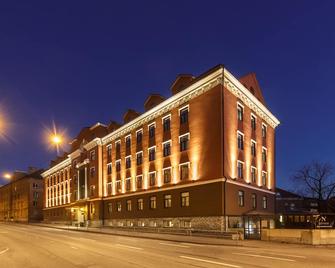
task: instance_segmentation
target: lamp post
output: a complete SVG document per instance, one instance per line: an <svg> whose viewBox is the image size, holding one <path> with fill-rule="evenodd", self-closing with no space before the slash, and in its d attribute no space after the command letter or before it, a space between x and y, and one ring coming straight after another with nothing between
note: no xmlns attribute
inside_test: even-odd
<svg viewBox="0 0 335 268"><path fill-rule="evenodd" d="M9 181L10 187L10 192L8 196L8 205L7 216L7 220L11 220L12 219L13 199L12 184L12 180L11 182L12 177L13 177L11 173L6 172L3 174L3 178Z"/></svg>

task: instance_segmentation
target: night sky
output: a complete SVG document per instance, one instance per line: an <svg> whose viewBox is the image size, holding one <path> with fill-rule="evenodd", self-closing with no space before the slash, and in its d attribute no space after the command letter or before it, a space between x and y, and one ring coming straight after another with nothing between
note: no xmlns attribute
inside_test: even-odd
<svg viewBox="0 0 335 268"><path fill-rule="evenodd" d="M143 103L149 93L160 93L166 97L170 96L169 87L178 73L190 73L198 75L221 62L237 77L252 71L256 73L269 108L282 123L277 130L277 185L289 188L291 174L303 164L315 160L334 162L334 137L335 126L333 122L335 89L332 80L335 76L335 32L334 1L272 1L157 1L36 1L28 2L2 1L0 8L0 110L7 122L6 133L12 141L0 140L0 173L15 170L24 170L29 166L47 167L51 159L55 158L57 152L48 150L44 140L44 127L51 127L54 120L59 129L66 129L68 136L73 137L85 126L90 126L97 122L107 123L111 120L121 121L123 114L128 107L143 112Z"/></svg>

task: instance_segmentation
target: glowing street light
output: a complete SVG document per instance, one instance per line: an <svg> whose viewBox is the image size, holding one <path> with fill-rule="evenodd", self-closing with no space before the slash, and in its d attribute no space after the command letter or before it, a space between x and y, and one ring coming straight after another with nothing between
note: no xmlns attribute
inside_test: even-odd
<svg viewBox="0 0 335 268"><path fill-rule="evenodd" d="M60 145L62 143L62 139L61 136L60 136L56 134L55 134L51 136L51 142L55 145Z"/></svg>
<svg viewBox="0 0 335 268"><path fill-rule="evenodd" d="M8 180L10 180L12 177L13 176L9 173L5 173L3 174L3 178L4 178Z"/></svg>
<svg viewBox="0 0 335 268"><path fill-rule="evenodd" d="M66 146L67 142L68 138L67 140L66 130L57 128L55 122L52 123L52 128L45 127L44 136L44 140L49 149L53 150L56 149L57 154L59 157L60 151L64 151L64 147Z"/></svg>

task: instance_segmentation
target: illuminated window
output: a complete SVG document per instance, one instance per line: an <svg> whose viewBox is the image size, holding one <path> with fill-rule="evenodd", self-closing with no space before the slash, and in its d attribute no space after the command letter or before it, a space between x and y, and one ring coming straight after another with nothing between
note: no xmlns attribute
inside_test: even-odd
<svg viewBox="0 0 335 268"><path fill-rule="evenodd" d="M150 196L150 209L156 209L156 196L152 196L151 198Z"/></svg>
<svg viewBox="0 0 335 268"><path fill-rule="evenodd" d="M240 191L242 190L238 191L238 205L241 207L245 206L244 205L244 191Z"/></svg>
<svg viewBox="0 0 335 268"><path fill-rule="evenodd" d="M108 213L111 214L112 214L113 208L112 203L108 203Z"/></svg>
<svg viewBox="0 0 335 268"><path fill-rule="evenodd" d="M262 161L265 163L267 160L267 150L264 146L262 149Z"/></svg>
<svg viewBox="0 0 335 268"><path fill-rule="evenodd" d="M256 142L252 140L251 143L251 155L255 157L256 155Z"/></svg>
<svg viewBox="0 0 335 268"><path fill-rule="evenodd" d="M122 188L121 187L121 180L116 180L116 190L119 192L121 192Z"/></svg>
<svg viewBox="0 0 335 268"><path fill-rule="evenodd" d="M119 172L120 172L121 168L121 160L117 160L115 163L116 167L116 171Z"/></svg>
<svg viewBox="0 0 335 268"><path fill-rule="evenodd" d="M143 211L143 203L144 205L143 199L138 199L137 202L137 209L141 211L142 209Z"/></svg>
<svg viewBox="0 0 335 268"><path fill-rule="evenodd" d="M126 162L126 169L132 168L131 167L131 156L128 156L125 158Z"/></svg>
<svg viewBox="0 0 335 268"><path fill-rule="evenodd" d="M164 142L163 145L163 156L165 157L170 155L171 153L171 141L166 141L168 142Z"/></svg>
<svg viewBox="0 0 335 268"><path fill-rule="evenodd" d="M149 147L149 161L154 161L155 159L155 152L156 148L155 147L151 147L150 149Z"/></svg>
<svg viewBox="0 0 335 268"><path fill-rule="evenodd" d="M170 116L166 116L168 117L163 118L163 131L166 132L170 131L170 124L171 120Z"/></svg>
<svg viewBox="0 0 335 268"><path fill-rule="evenodd" d="M150 186L155 186L156 184L156 172L152 172L150 173L149 174L149 180Z"/></svg>
<svg viewBox="0 0 335 268"><path fill-rule="evenodd" d="M262 124L262 137L265 139L267 135L267 126L264 124Z"/></svg>
<svg viewBox="0 0 335 268"><path fill-rule="evenodd" d="M189 145L189 135L188 133L179 137L180 149L181 153L183 151L186 151L188 149Z"/></svg>
<svg viewBox="0 0 335 268"><path fill-rule="evenodd" d="M257 175L257 169L256 168L252 166L251 169L251 181L254 183L256 183Z"/></svg>
<svg viewBox="0 0 335 268"><path fill-rule="evenodd" d="M126 190L129 191L131 190L131 178L127 178L126 181Z"/></svg>
<svg viewBox="0 0 335 268"><path fill-rule="evenodd" d="M155 137L155 124L153 124L149 126L149 138L151 139Z"/></svg>
<svg viewBox="0 0 335 268"><path fill-rule="evenodd" d="M107 157L109 161L111 160L112 152L112 147L113 146L109 145L107 147Z"/></svg>
<svg viewBox="0 0 335 268"><path fill-rule="evenodd" d="M121 212L122 207L121 202L122 201L118 201L117 204L117 212Z"/></svg>
<svg viewBox="0 0 335 268"><path fill-rule="evenodd" d="M126 203L127 207L126 205L127 211L131 211L132 209L132 204L131 200L127 200Z"/></svg>
<svg viewBox="0 0 335 268"><path fill-rule="evenodd" d="M142 152L138 152L137 154L136 152L136 161L137 165L141 165L143 161L143 153Z"/></svg>
<svg viewBox="0 0 335 268"><path fill-rule="evenodd" d="M262 185L265 186L266 186L267 182L267 173L264 171L262 171Z"/></svg>
<svg viewBox="0 0 335 268"><path fill-rule="evenodd" d="M256 129L256 117L253 115L251 115L251 127L254 132Z"/></svg>
<svg viewBox="0 0 335 268"><path fill-rule="evenodd" d="M140 145L142 142L143 132L144 131L140 130L136 132L136 140L138 145Z"/></svg>
<svg viewBox="0 0 335 268"><path fill-rule="evenodd" d="M256 194L252 194L252 207L254 210L257 206L257 198Z"/></svg>
<svg viewBox="0 0 335 268"><path fill-rule="evenodd" d="M182 193L181 194L181 207L189 207L190 205L190 197L189 192L184 192Z"/></svg>
<svg viewBox="0 0 335 268"><path fill-rule="evenodd" d="M180 180L188 180L189 178L189 163L183 163L185 164L180 164L179 169L180 167Z"/></svg>
<svg viewBox="0 0 335 268"><path fill-rule="evenodd" d="M184 107L186 108L182 108L179 112L180 118L180 124L183 125L181 124L186 124L188 121L188 114L189 112L188 107Z"/></svg>
<svg viewBox="0 0 335 268"><path fill-rule="evenodd" d="M244 137L242 133L240 132L238 132L237 135L237 142L238 148L239 150L243 150L244 149L243 138Z"/></svg>
<svg viewBox="0 0 335 268"><path fill-rule="evenodd" d="M119 141L121 140L117 141L115 147L116 145L116 159L119 159L121 155L121 141Z"/></svg>
<svg viewBox="0 0 335 268"><path fill-rule="evenodd" d="M237 106L237 117L239 121L243 121L243 106L239 104Z"/></svg>
<svg viewBox="0 0 335 268"><path fill-rule="evenodd" d="M164 183L170 183L171 181L171 168L165 168L167 169L163 169L163 173Z"/></svg>
<svg viewBox="0 0 335 268"><path fill-rule="evenodd" d="M262 205L263 209L267 209L267 205L268 207L267 202L267 197L265 196L263 196L262 201Z"/></svg>
<svg viewBox="0 0 335 268"><path fill-rule="evenodd" d="M129 134L125 139L126 146L126 150L129 151L131 147L131 137Z"/></svg>
<svg viewBox="0 0 335 268"><path fill-rule="evenodd" d="M112 164L110 163L108 164L107 165L107 174L110 175L112 174Z"/></svg>
<svg viewBox="0 0 335 268"><path fill-rule="evenodd" d="M144 176L140 175L136 177L136 181L137 189L141 189L143 186L143 177Z"/></svg>
<svg viewBox="0 0 335 268"><path fill-rule="evenodd" d="M164 208L170 208L172 204L171 197L171 195L164 195Z"/></svg>
<svg viewBox="0 0 335 268"><path fill-rule="evenodd" d="M243 162L239 161L237 163L237 171L238 177L239 179L243 179Z"/></svg>

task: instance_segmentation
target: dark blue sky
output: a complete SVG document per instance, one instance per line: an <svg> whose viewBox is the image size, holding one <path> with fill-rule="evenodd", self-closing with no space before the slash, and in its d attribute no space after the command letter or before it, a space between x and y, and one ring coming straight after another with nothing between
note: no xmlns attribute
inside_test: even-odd
<svg viewBox="0 0 335 268"><path fill-rule="evenodd" d="M280 120L281 124L277 130L277 181L279 186L288 186L291 173L303 164L314 159L334 161L334 126L333 122L335 89L332 80L335 76L335 36L334 1L269 1L262 1L42 1L2 2L0 9L0 108L9 118L11 125L10 135L16 144L0 141L0 172L17 169L25 169L29 165L46 167L51 159L55 157L55 152L49 152L42 141L44 125L51 126L52 119L60 126L66 128L70 136L75 136L83 126L89 126L98 121L107 122L112 119L121 121L123 112L129 107L143 112L143 102L149 93L157 92L169 97L169 86L178 73L192 73L197 75L221 62L237 77L252 71L256 72L266 100L271 110Z"/></svg>

